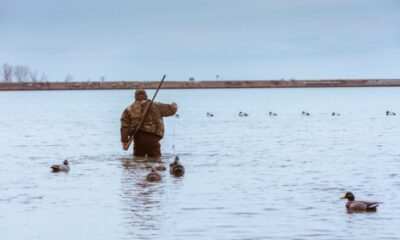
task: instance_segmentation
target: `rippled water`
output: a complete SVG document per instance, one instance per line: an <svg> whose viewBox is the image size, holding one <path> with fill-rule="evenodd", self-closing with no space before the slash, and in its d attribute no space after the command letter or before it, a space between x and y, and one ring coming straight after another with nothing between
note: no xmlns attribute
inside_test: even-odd
<svg viewBox="0 0 400 240"><path fill-rule="evenodd" d="M224 239L399 239L400 191L400 116L385 116L386 109L400 113L400 88L329 88L321 89L176 90L161 90L157 100L178 103L180 118L165 118L166 135L162 142L163 161L168 164L177 153L186 168L186 175L178 180L164 172L161 183L147 183L143 181L151 163L134 160L130 153L121 150L119 139L119 119L121 112L133 98L133 91L78 91L0 92L0 239ZM347 214L339 197L349 190L362 199L382 202L377 213ZM72 166L69 173L51 174L49 166L60 163L67 158ZM248 112L249 117L238 117L238 111ZM311 112L311 117L300 116L302 111ZM269 118L268 111L276 112L278 116ZM206 118L206 112L212 112L215 118ZM334 118L329 114L338 112L342 115Z"/></svg>

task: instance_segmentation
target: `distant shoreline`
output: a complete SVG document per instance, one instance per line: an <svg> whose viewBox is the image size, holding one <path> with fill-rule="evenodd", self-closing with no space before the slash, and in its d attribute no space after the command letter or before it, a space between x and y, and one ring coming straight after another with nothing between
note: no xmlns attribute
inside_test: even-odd
<svg viewBox="0 0 400 240"><path fill-rule="evenodd" d="M243 80L221 81L165 81L162 86L163 89L218 89L241 88L311 88L334 87L400 87L400 79L349 79L345 80L340 79L336 80ZM14 91L37 90L102 90L125 89L134 89L138 88L149 89L157 89L159 82L157 81L108 81L100 82L89 81L85 82L40 82L0 83L0 91Z"/></svg>

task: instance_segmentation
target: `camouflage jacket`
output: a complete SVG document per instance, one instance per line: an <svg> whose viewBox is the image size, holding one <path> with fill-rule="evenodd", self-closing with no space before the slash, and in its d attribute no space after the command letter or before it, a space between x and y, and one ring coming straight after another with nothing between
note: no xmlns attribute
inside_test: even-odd
<svg viewBox="0 0 400 240"><path fill-rule="evenodd" d="M140 129L145 132L151 133L161 137L161 139L164 135L164 127L163 116L171 116L175 114L177 110L177 104L165 104L154 101L146 116ZM121 131L121 142L127 142L130 136L135 130L139 124L141 120L147 105L151 100L140 100L135 102L126 108L123 112L120 120L121 122L120 133Z"/></svg>

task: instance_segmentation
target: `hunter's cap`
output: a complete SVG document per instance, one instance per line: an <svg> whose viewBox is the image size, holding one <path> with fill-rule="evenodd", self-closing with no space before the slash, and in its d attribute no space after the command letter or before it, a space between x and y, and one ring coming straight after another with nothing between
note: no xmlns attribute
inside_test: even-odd
<svg viewBox="0 0 400 240"><path fill-rule="evenodd" d="M145 90L143 89L137 89L135 92L135 100L145 100L147 99L147 95Z"/></svg>

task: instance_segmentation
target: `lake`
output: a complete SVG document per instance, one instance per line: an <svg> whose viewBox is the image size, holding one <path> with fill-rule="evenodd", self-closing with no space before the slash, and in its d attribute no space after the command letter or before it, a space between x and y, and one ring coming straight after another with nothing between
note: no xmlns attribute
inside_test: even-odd
<svg viewBox="0 0 400 240"><path fill-rule="evenodd" d="M179 118L165 118L166 133L162 143L163 163L171 163L177 154L187 171L182 178L172 178L167 171L162 173L163 179L158 183L149 183L143 180L153 164L132 158L132 151L123 151L120 144L119 119L124 108L133 101L133 91L124 90L96 91L44 91L0 92L0 239L96 239L100 240L119 239L400 239L400 211L400 116L385 116L387 110L400 114L400 88L306 88L298 89L162 90L156 100L168 103L177 102ZM339 199L346 191L352 191L358 199L382 202L376 213L347 214L344 201ZM51 173L51 164L59 164L67 158L72 166L69 173ZM249 117L238 117L240 111L248 113ZM302 111L309 112L311 116L301 116ZM268 116L269 111L275 112L277 116ZM214 117L206 117L207 112L213 113ZM341 116L331 116L335 111Z"/></svg>

